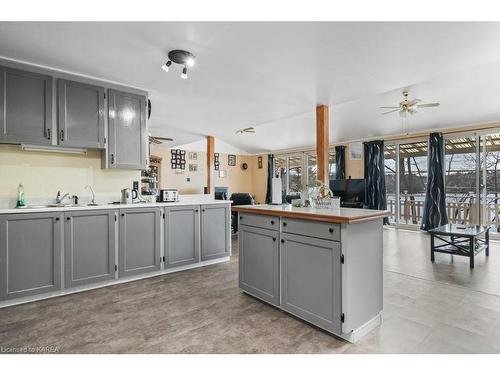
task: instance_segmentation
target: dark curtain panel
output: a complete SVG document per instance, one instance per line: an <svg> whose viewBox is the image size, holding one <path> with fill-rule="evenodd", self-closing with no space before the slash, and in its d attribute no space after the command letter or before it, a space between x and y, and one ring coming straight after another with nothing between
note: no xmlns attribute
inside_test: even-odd
<svg viewBox="0 0 500 375"><path fill-rule="evenodd" d="M365 204L368 208L373 209L386 210L387 208L386 192L384 154L384 140L378 140L364 143L364 166L365 188ZM388 219L384 218L384 224L388 224Z"/></svg>
<svg viewBox="0 0 500 375"><path fill-rule="evenodd" d="M444 180L444 155L443 138L442 133L431 133L429 137L428 168L427 187L421 226L421 230L428 230L448 223L448 219L446 209L445 191Z"/></svg>
<svg viewBox="0 0 500 375"><path fill-rule="evenodd" d="M272 199L272 179L274 172L274 155L269 153L268 158L268 167L267 186L266 199L266 203L271 203Z"/></svg>
<svg viewBox="0 0 500 375"><path fill-rule="evenodd" d="M345 146L341 145L342 146L337 146L335 147L336 167L336 174L335 178L338 179L345 179Z"/></svg>

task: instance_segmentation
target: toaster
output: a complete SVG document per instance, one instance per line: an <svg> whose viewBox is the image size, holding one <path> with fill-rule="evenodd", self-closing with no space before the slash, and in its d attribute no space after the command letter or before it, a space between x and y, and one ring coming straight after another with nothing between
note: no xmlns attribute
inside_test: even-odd
<svg viewBox="0 0 500 375"><path fill-rule="evenodd" d="M177 189L160 189L159 191L158 198L158 202L176 202L180 199L178 199L179 194Z"/></svg>

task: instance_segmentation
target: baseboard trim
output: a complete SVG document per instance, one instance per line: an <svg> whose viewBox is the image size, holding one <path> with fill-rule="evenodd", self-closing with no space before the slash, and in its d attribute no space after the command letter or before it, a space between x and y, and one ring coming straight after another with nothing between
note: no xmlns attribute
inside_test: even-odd
<svg viewBox="0 0 500 375"><path fill-rule="evenodd" d="M62 296L86 291L105 287L130 282L150 278L191 269L198 268L215 264L229 262L230 256L204 261L198 263L181 266L173 268L164 269L140 275L136 275L122 278L118 278L109 281L71 288L56 291L33 296L18 298L0 302L0 308L12 306Z"/></svg>

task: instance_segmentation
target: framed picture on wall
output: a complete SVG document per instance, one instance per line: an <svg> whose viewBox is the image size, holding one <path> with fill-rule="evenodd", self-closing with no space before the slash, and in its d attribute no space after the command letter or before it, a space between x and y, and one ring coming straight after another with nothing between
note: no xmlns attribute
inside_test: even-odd
<svg viewBox="0 0 500 375"><path fill-rule="evenodd" d="M227 176L227 171L225 170L220 170L219 173L219 177L222 178L226 178Z"/></svg>
<svg viewBox="0 0 500 375"><path fill-rule="evenodd" d="M217 172L219 169L220 164L219 157L219 153L214 153L214 168Z"/></svg>
<svg viewBox="0 0 500 375"><path fill-rule="evenodd" d="M189 164L189 171L192 172L197 172L198 170L198 165L196 164Z"/></svg>
<svg viewBox="0 0 500 375"><path fill-rule="evenodd" d="M362 154L363 150L362 143L360 142L355 142L357 143L353 143L349 144L349 152L350 160L362 160Z"/></svg>
<svg viewBox="0 0 500 375"><path fill-rule="evenodd" d="M228 166L236 166L236 155L233 155L229 154L228 157Z"/></svg>
<svg viewBox="0 0 500 375"><path fill-rule="evenodd" d="M197 160L197 152L189 152L189 159L192 160Z"/></svg>
<svg viewBox="0 0 500 375"><path fill-rule="evenodd" d="M262 156L259 156L258 159L258 169L262 169L263 167L262 162L263 164L263 161Z"/></svg>

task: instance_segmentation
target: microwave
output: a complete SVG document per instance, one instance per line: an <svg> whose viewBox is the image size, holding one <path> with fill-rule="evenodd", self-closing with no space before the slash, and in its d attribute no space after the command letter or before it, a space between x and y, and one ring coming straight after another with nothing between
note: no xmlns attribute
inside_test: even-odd
<svg viewBox="0 0 500 375"><path fill-rule="evenodd" d="M176 189L160 189L159 191L158 198L158 202L175 202L179 201L179 197L178 190Z"/></svg>

